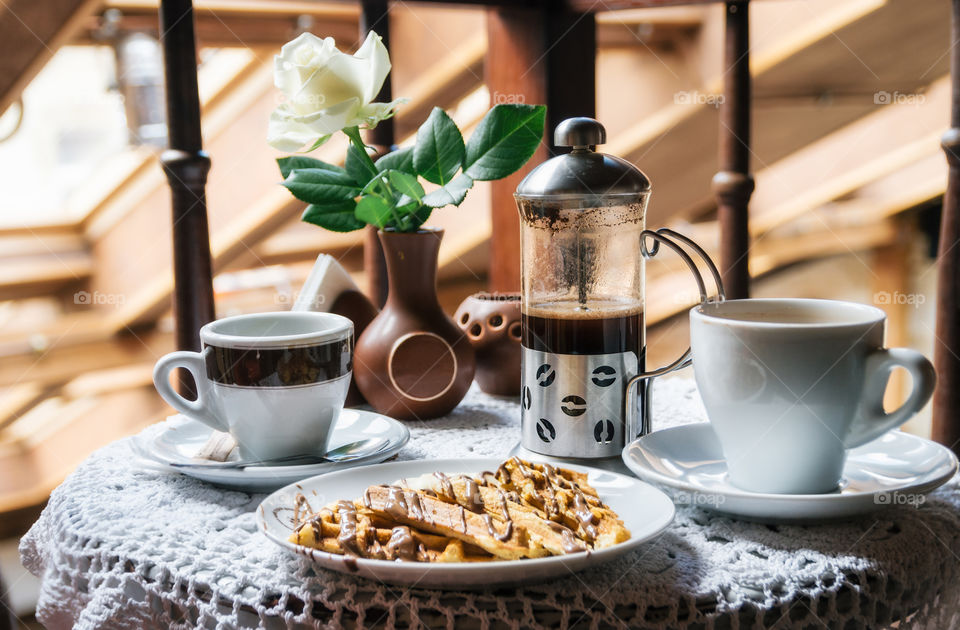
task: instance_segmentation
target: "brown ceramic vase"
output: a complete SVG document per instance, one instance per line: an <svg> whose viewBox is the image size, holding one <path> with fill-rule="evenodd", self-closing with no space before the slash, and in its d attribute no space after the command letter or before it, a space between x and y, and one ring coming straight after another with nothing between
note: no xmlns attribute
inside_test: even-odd
<svg viewBox="0 0 960 630"><path fill-rule="evenodd" d="M439 247L444 231L437 229L422 229L415 233L380 231L379 236L384 251L388 275L388 297L383 309L370 323L357 341L354 356L354 380L366 400L379 412L400 419L429 419L447 414L463 399L474 377L475 361L473 349L463 334L440 307L436 292L436 278Z"/></svg>
<svg viewBox="0 0 960 630"><path fill-rule="evenodd" d="M521 386L520 369L521 356L520 335L521 330L520 293L478 293L467 298L459 307L454 317L458 326L462 329L476 352L476 380L482 391L493 395L514 396L519 395Z"/></svg>

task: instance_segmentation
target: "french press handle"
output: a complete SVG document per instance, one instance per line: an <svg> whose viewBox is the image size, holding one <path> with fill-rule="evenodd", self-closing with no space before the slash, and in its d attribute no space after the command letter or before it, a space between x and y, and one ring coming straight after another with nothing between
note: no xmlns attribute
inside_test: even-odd
<svg viewBox="0 0 960 630"><path fill-rule="evenodd" d="M638 437L645 435L651 431L650 423L650 385L654 378L691 365L691 350L689 346L679 358L665 366L649 371L644 371L632 377L627 383L624 396L625 443L628 444ZM710 271L717 289L716 301L724 301L724 291L719 271L705 250L691 239L669 228L661 228L657 230L642 230L640 237L641 253L645 259L653 258L660 250L661 243L673 250L686 264L695 278L699 291L701 304L711 301L707 291L704 279L692 257L683 249L682 244L690 248L706 265ZM636 387L642 383L646 390L644 398L644 407L641 411L639 421L635 409ZM648 238L652 243L652 247L648 247Z"/></svg>

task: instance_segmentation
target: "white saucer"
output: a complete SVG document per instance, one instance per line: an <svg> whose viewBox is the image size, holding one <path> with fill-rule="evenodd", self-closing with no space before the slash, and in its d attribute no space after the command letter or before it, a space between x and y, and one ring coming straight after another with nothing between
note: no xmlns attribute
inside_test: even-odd
<svg viewBox="0 0 960 630"><path fill-rule="evenodd" d="M324 463L284 466L260 466L237 469L195 468L175 467L170 464L188 462L206 442L212 431L208 426L183 415L172 416L165 421L149 427L134 439L134 447L140 455L156 463L162 468L222 486L253 492L268 492L305 478L332 471L381 462L395 455L409 440L409 431L405 425L391 418L374 412L356 409L344 409L336 422L329 444L330 449L366 438L385 438L388 443L366 455L346 463Z"/></svg>
<svg viewBox="0 0 960 630"><path fill-rule="evenodd" d="M438 471L449 473L478 473L484 470L495 470L503 459L471 459L423 460L388 463L321 475L278 490L263 501L257 511L259 527L271 541L293 552L306 556L324 568L393 584L445 589L479 588L541 581L546 578L565 577L576 571L606 563L631 551L659 534L670 524L674 516L674 505L663 492L634 478L587 467L568 465L570 469L586 472L590 483L597 491L601 499L617 512L631 533L631 539L608 548L591 552L522 560L460 563L417 563L347 557L297 545L287 540L294 528L292 520L296 494L302 494L310 505L308 509L315 510L335 500L359 497L371 485L388 484L402 478L411 478Z"/></svg>
<svg viewBox="0 0 960 630"><path fill-rule="evenodd" d="M899 431L892 431L874 441L849 451L839 489L834 493L806 495L764 494L741 490L730 484L720 445L710 423L697 423L654 432L635 441L623 449L623 461L641 479L675 490L674 499L677 505L691 505L753 520L768 521L814 521L851 516L872 511L892 505L918 505L924 501L924 495L948 481L957 471L957 458L950 450L936 443Z"/></svg>

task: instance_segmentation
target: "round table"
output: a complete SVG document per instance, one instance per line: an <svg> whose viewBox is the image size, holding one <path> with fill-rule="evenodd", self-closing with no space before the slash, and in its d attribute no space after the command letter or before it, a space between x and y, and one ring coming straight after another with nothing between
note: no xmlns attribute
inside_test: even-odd
<svg viewBox="0 0 960 630"><path fill-rule="evenodd" d="M614 563L556 581L516 588L469 592L445 592L394 587L314 568L309 561L275 546L256 529L254 511L263 496L221 489L183 476L150 470L132 454L127 438L96 452L54 491L43 514L20 543L24 565L43 580L36 616L49 628L298 628L302 627L589 628L877 628L899 620L899 628L951 628L960 626L960 483L955 479L935 492L919 507L895 506L850 521L816 526L768 525L738 521L690 506L679 506L675 521L663 535ZM505 455L519 437L519 407L515 400L489 397L474 389L455 411L443 419L408 423L413 437L399 459ZM654 391L654 424L658 428L705 418L694 384L685 378L658 381Z"/></svg>

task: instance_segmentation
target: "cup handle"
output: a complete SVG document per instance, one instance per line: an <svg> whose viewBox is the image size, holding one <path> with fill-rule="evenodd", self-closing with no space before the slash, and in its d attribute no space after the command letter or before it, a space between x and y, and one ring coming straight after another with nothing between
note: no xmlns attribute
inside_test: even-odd
<svg viewBox="0 0 960 630"><path fill-rule="evenodd" d="M633 440L650 432L650 392L649 387L654 378L691 365L691 350L689 345L682 355L671 363L654 370L641 372L630 379L627 383L624 395L625 443L629 444ZM655 231L643 230L640 236L641 252L644 258L652 258L658 254L661 242L672 250L684 261L696 280L700 295L700 302L705 303L711 300L707 291L703 276L693 259L680 244L687 245L708 267L717 289L716 301L723 301L725 297L721 276L717 268L705 250L691 239L669 228L661 228ZM645 406L638 419L634 410L635 390L642 381L646 391ZM650 247L647 246L647 238L654 244Z"/></svg>
<svg viewBox="0 0 960 630"><path fill-rule="evenodd" d="M936 382L936 375L933 364L923 355L915 350L905 348L876 349L866 358L864 391L860 411L844 439L844 447L853 448L873 440L889 430L899 427L924 406L932 396ZM883 399L889 375L895 367L903 367L910 373L912 381L912 390L906 401L899 408L887 414L883 408Z"/></svg>
<svg viewBox="0 0 960 630"><path fill-rule="evenodd" d="M155 387L162 398L174 409L219 431L227 432L230 428L209 407L204 385L206 381L204 354L187 351L177 351L165 355L156 363L153 373L153 379ZM190 400L180 395L170 384L170 372L177 368L183 368L189 370L197 385L198 396L196 400Z"/></svg>

